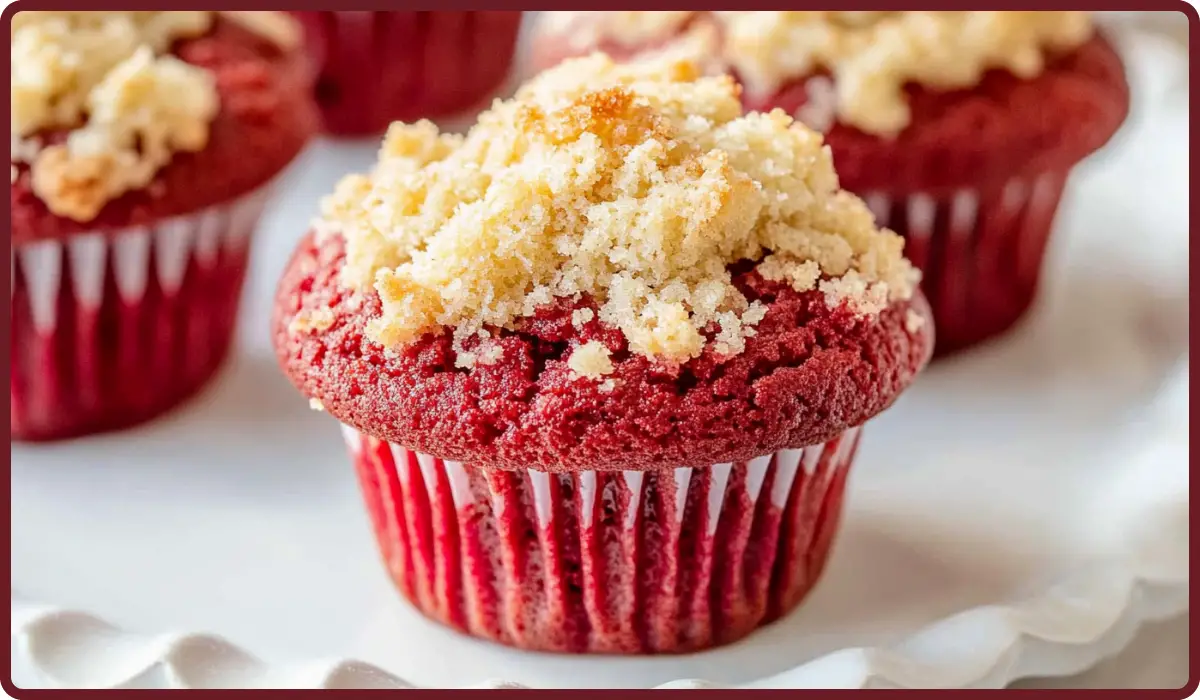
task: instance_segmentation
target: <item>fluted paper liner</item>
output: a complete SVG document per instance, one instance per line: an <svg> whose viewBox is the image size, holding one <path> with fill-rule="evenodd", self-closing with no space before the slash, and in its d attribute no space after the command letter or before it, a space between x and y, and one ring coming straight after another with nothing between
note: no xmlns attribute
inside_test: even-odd
<svg viewBox="0 0 1200 700"><path fill-rule="evenodd" d="M98 231L17 245L11 252L11 435L18 440L54 439L123 427L154 417L193 393L217 370L232 338L248 252L248 240L264 207L267 187L228 203L149 225L113 231Z"/></svg>
<svg viewBox="0 0 1200 700"><path fill-rule="evenodd" d="M881 191L861 193L879 222L906 237L905 254L923 273L922 288L932 307L937 337L935 353L942 354L965 348L1004 332L1022 318L1036 297L1046 248L1067 177L1067 172L1046 172L1032 176L1012 179L993 189L962 188L943 195L920 192L898 196Z"/></svg>
<svg viewBox="0 0 1200 700"><path fill-rule="evenodd" d="M729 643L791 610L805 596L822 571L840 516L845 481L860 431L854 428L826 444L775 453L743 462L653 471L551 473L486 469L441 459L383 442L343 425L344 436L354 459L382 557L398 590L426 616L467 633L522 648L551 651L637 654L682 652Z"/></svg>

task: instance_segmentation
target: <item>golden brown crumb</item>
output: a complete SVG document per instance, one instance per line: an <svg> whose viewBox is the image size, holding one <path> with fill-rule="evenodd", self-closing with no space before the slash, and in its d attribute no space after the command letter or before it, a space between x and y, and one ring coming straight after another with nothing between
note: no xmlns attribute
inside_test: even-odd
<svg viewBox="0 0 1200 700"><path fill-rule="evenodd" d="M885 284L867 279L856 270L851 270L841 277L823 281L817 286L826 296L828 305L833 306L844 303L856 312L865 315L877 314L886 309L889 303L888 291Z"/></svg>
<svg viewBox="0 0 1200 700"><path fill-rule="evenodd" d="M175 152L196 152L207 146L209 126L219 107L214 78L209 72L166 54L175 41L202 35L210 30L214 13L206 11L122 12L82 11L23 11L12 17L10 90L11 104L12 162L30 162L35 192L53 213L80 221L92 220L107 202L128 191L146 187ZM24 147L23 139L45 129L70 129L65 144L39 151Z"/></svg>
<svg viewBox="0 0 1200 700"><path fill-rule="evenodd" d="M610 358L610 351L602 344L595 341L589 341L573 351L568 360L568 365L575 374L582 377L593 379L598 379L613 372L614 367Z"/></svg>
<svg viewBox="0 0 1200 700"><path fill-rule="evenodd" d="M289 325L289 332L295 334L303 333L322 332L330 327L334 321L334 314L330 308L319 308L308 311L302 311L295 316Z"/></svg>
<svg viewBox="0 0 1200 700"><path fill-rule="evenodd" d="M705 330L716 324L715 351L735 355L762 316L732 284L727 266L741 260L762 260L762 270L802 290L814 290L820 279L854 281L826 293L866 313L877 311L878 301L908 298L919 275L902 255L903 238L878 228L863 201L839 189L829 152L820 136L782 112L742 115L737 85L728 77L701 77L695 64L667 60L620 67L601 54L563 64L524 86L513 100L495 102L466 137L441 135L430 123L392 126L372 173L346 177L321 207L329 230L339 229L347 243L342 282L353 289L375 288L382 300L382 314L369 325L369 336L387 347L400 346L441 327L453 328L457 345L483 327L509 327L556 298L590 297L599 305L598 320L623 331L634 353L679 361L699 355L707 344ZM571 318L577 325L591 319L581 313Z"/></svg>
<svg viewBox="0 0 1200 700"><path fill-rule="evenodd" d="M926 321L925 317L915 311L910 309L906 314L905 325L907 331L911 334L915 334L925 325Z"/></svg>
<svg viewBox="0 0 1200 700"><path fill-rule="evenodd" d="M586 308L575 309L572 313L572 325L577 329L581 328L594 319L595 315L592 309L584 307Z"/></svg>
<svg viewBox="0 0 1200 700"><path fill-rule="evenodd" d="M988 69L1006 69L1026 79L1042 71L1046 52L1068 50L1088 41L1093 31L1090 13L1054 11L721 11L697 16L695 12L630 11L626 12L553 12L544 21L544 32L564 37L582 51L613 41L630 46L667 43L655 49L656 55L669 50L707 63L722 71L735 70L751 94L768 96L788 82L824 69L835 77L836 112L841 121L872 133L895 134L907 125L910 115L903 88L910 81L945 90L967 88L977 84ZM818 122L828 116L816 113Z"/></svg>
<svg viewBox="0 0 1200 700"><path fill-rule="evenodd" d="M482 329L474 330L464 327L454 329L453 340L453 347L456 353L455 366L459 368L472 369L478 365L487 366L499 362L504 356L503 346L493 340L489 332ZM471 338L478 338L478 343L470 350L466 349L464 343Z"/></svg>
<svg viewBox="0 0 1200 700"><path fill-rule="evenodd" d="M503 346L497 343L487 343L476 354L476 364L483 365L491 365L500 361L504 356L504 350Z"/></svg>
<svg viewBox="0 0 1200 700"><path fill-rule="evenodd" d="M33 165L31 182L34 193L46 203L52 213L79 221L87 221L95 217L112 195L109 175L114 169L114 158L109 154L100 154L84 157L72 157L66 145L55 145L44 150Z"/></svg>

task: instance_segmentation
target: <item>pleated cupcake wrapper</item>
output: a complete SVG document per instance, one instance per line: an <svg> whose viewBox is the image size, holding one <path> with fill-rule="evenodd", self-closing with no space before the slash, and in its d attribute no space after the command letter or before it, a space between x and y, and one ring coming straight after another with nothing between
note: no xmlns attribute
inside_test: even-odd
<svg viewBox="0 0 1200 700"><path fill-rule="evenodd" d="M514 56L521 15L518 11L424 12L313 11L296 13L304 24L310 48L320 64L317 98L323 110L326 130L335 134L354 135L381 133L391 121L414 121L421 118L449 116L485 102L507 77Z"/></svg>
<svg viewBox="0 0 1200 700"><path fill-rule="evenodd" d="M147 419L186 397L214 372L224 356L232 336L251 235L264 207L270 189L266 187L231 202L147 226L76 234L66 238L20 244L11 251L11 429L14 439L49 439L120 427Z"/></svg>
<svg viewBox="0 0 1200 700"><path fill-rule="evenodd" d="M382 557L397 588L424 615L469 634L522 648L551 651L637 654L683 652L732 642L795 607L819 577L838 524L846 477L860 434L856 427L824 445L784 451L743 462L653 471L555 473L483 469L410 451L343 426L343 433L354 460Z"/></svg>
<svg viewBox="0 0 1200 700"><path fill-rule="evenodd" d="M1046 249L1068 173L1062 170L1013 179L993 189L963 188L941 196L921 192L897 197L882 191L860 193L880 222L906 237L905 255L924 273L922 285L933 311L937 336L936 353L943 354L972 345L1007 330L1026 313L1036 294Z"/></svg>

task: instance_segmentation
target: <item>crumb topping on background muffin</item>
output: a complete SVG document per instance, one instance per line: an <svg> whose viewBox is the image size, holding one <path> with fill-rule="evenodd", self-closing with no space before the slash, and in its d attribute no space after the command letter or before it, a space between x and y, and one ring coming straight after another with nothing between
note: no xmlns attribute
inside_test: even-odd
<svg viewBox="0 0 1200 700"><path fill-rule="evenodd" d="M33 191L54 214L83 222L93 220L107 202L129 191L145 187L176 152L200 152L208 143L209 127L220 106L213 75L168 54L175 41L204 36L212 27L215 11L143 11L115 12L85 11L22 11L13 16L11 40L11 161L30 165ZM263 12L229 13L228 18L284 48L298 41L298 30L283 13ZM68 133L62 143L40 144L39 133L64 130Z"/></svg>
<svg viewBox="0 0 1200 700"><path fill-rule="evenodd" d="M893 300L910 298L919 275L902 255L903 238L877 227L864 202L839 188L829 153L820 136L781 112L742 115L736 84L728 77L701 77L694 63L666 62L622 66L599 54L565 63L530 82L510 101L497 101L466 136L439 133L430 122L392 125L371 174L347 176L323 205L322 232L338 231L346 241L342 283L355 290L376 289L383 311L368 327L373 340L395 349L441 327L452 327L456 341L510 326L557 298L590 298L598 307L599 320L623 332L633 353L680 362L702 354L712 330L717 352L737 355L766 309L748 301L731 282L730 264L756 260L764 277L786 281L798 291L821 289L833 306L844 302L860 314L877 314ZM583 374L603 374L604 359L589 351L574 361Z"/></svg>
<svg viewBox="0 0 1200 700"><path fill-rule="evenodd" d="M719 70L734 70L750 94L769 95L792 80L826 70L835 79L834 110L840 121L869 133L892 136L907 126L911 117L903 87L910 81L937 89L961 89L975 86L989 69L1005 69L1022 78L1032 78L1042 72L1047 53L1073 49L1090 39L1094 30L1089 12L1044 11L727 11L706 13L633 11L629 12L547 12L546 31L560 34L582 50L607 42L628 46L668 43L654 51L670 50L674 55L687 54Z"/></svg>

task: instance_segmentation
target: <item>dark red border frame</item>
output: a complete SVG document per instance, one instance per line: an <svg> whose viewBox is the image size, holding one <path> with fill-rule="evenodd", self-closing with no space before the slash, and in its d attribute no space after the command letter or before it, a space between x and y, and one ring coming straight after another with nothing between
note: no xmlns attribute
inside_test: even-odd
<svg viewBox="0 0 1200 700"><path fill-rule="evenodd" d="M523 3L499 0L441 0L436 3L387 0L360 0L338 4L331 0L292 0L282 3L242 0L212 3L221 9L273 10L284 4L290 9L329 9L336 4L340 10L449 9L561 9L564 4L573 9L614 9L611 3L593 1L559 3L557 7L522 7ZM1189 36L1200 24L1197 8L1182 0L1095 0L1091 2L1016 0L999 4L1005 9L1022 10L1061 9L1104 11L1145 10L1182 12L1189 20ZM1092 697L1129 698L1133 697L1186 698L1195 693L1200 685L1195 673L1197 621L1192 619L1189 629L1189 680L1183 688L1136 691L1122 690L1090 690L1074 692ZM109 8L108 3L91 0L15 0L0 13L0 24L11 32L11 18L19 11L31 9L71 10ZM818 9L835 3L776 2L727 3L687 2L639 3L638 9L716 9L735 4L740 9L793 9L807 5ZM4 660L0 686L13 698L69 698L79 691L59 689L34 690L18 688L11 680L11 655ZM648 692L636 690L613 691L494 690L486 692L508 695L538 692L544 695L581 700L591 697L606 699ZM126 9L180 9L174 2L137 0L118 3ZM860 0L854 9L911 9L906 3L883 0ZM0 526L7 555L2 565L11 580L11 521L8 517ZM1 351L7 364L10 351L11 312L4 310ZM758 691L785 697L802 692L806 698L834 696L838 690L777 691ZM926 0L920 9L960 9L973 4L943 0ZM1194 144L1197 131L1196 100L1189 83L1189 104L1191 111L1189 142ZM735 698L745 691L729 690L696 691L713 698ZM1040 696L1062 691L1028 689L1007 691L1024 696ZM303 691L287 690L264 691L232 690L225 694L271 693L295 695ZM423 694L444 693L466 694L472 691L426 689L406 692ZM1200 201L1200 181L1190 181L1190 202ZM1193 74L1200 65L1197 53L1188 44L1190 69ZM1194 151L1190 154L1189 171L1194 174L1200 171L1200 164ZM11 479L4 479L2 486L6 503L11 503ZM111 696L128 691L106 689L91 691L92 695ZM1193 207L1189 224L1189 236L1195 239L1196 215ZM208 697L222 691L201 690L196 692ZM11 68L11 54L4 54L3 62ZM1193 247L1189 260L1189 273L1196 256ZM983 9L997 9L993 3L980 3ZM5 112L5 120L11 122L11 104ZM3 209L11 222L11 203ZM342 696L355 691L326 691ZM978 694L985 691L956 691L963 694ZM1189 472L1196 471L1189 455ZM11 450L6 470L11 473ZM898 691L908 695L925 691ZM1196 296L1189 290L1189 305ZM1189 529L1195 530L1195 524L1189 521ZM8 618L11 628L11 605ZM11 223L9 234L11 255Z"/></svg>

